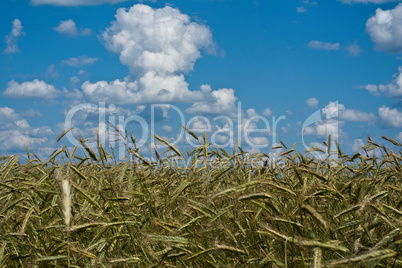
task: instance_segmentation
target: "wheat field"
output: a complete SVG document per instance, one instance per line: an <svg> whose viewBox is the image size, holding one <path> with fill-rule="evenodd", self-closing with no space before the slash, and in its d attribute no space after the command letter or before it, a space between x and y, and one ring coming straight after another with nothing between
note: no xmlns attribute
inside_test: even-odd
<svg viewBox="0 0 402 268"><path fill-rule="evenodd" d="M238 147L231 152L210 144L203 138L191 133L201 146L190 152L181 152L166 141L156 136L158 143L168 146L167 152L155 151L158 162L150 162L139 154L132 138L126 147L131 158L120 162L99 143L97 150L88 148L82 140L84 157L78 155L79 147L70 152L64 147L56 151L45 162L29 151L26 156L11 155L0 157L0 267L398 267L402 267L402 190L401 151L394 152L369 139L363 153L351 156L344 154L338 146L337 158L320 160L313 157L310 152L300 153L282 144L283 153L275 161L261 154L248 154ZM385 137L386 141L401 149L402 144ZM179 164L182 159L189 160L187 165ZM382 154L375 156L371 153L374 149ZM330 138L326 143L330 149Z"/></svg>

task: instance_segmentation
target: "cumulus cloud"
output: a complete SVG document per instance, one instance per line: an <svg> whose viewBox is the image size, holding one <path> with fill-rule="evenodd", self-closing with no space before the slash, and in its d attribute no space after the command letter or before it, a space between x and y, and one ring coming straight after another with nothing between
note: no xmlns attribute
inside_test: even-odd
<svg viewBox="0 0 402 268"><path fill-rule="evenodd" d="M376 49L388 52L395 53L402 51L402 4L398 4L394 9L388 10L383 10L380 8L377 9L375 15L369 18L366 23L366 30L369 35L376 46Z"/></svg>
<svg viewBox="0 0 402 268"><path fill-rule="evenodd" d="M89 5L98 5L107 3L112 4L113 4L126 1L128 0L31 0L31 3L35 5L41 5L46 4L50 5L63 6L70 6Z"/></svg>
<svg viewBox="0 0 402 268"><path fill-rule="evenodd" d="M313 40L308 43L308 47L309 47L313 49L324 50L337 50L340 48L340 44L338 42L336 43L323 42L321 41Z"/></svg>
<svg viewBox="0 0 402 268"><path fill-rule="evenodd" d="M211 125L208 121L203 118L195 117L194 120L192 120L190 128L193 132L198 133L202 133L206 132L211 129Z"/></svg>
<svg viewBox="0 0 402 268"><path fill-rule="evenodd" d="M17 43L17 38L25 34L23 31L23 27L21 21L18 19L14 19L13 23L12 24L12 29L10 34L5 37L5 41L7 45L6 49L4 51L5 54L10 54L17 53L19 50Z"/></svg>
<svg viewBox="0 0 402 268"><path fill-rule="evenodd" d="M185 80L183 75L171 76L167 76L159 75L154 72L147 72L144 76L137 80L131 81L127 78L124 80L116 80L109 83L106 81L99 81L95 83L85 82L81 87L86 97L93 101L105 101L117 104L133 104L150 103L173 102L191 102L203 99L207 91L192 91L188 90L188 84Z"/></svg>
<svg viewBox="0 0 402 268"><path fill-rule="evenodd" d="M8 150L23 149L29 146L36 144L42 144L46 142L48 138L37 138L31 137L20 130L7 130L5 131L0 131L0 143L3 149L4 150Z"/></svg>
<svg viewBox="0 0 402 268"><path fill-rule="evenodd" d="M60 21L60 22L59 26L55 27L54 29L61 34L67 35L68 36L75 36L78 34L78 30L77 29L76 24L73 20L69 19L70 20Z"/></svg>
<svg viewBox="0 0 402 268"><path fill-rule="evenodd" d="M83 56L75 57L71 57L67 59L61 61L60 65L66 65L71 67L75 67L79 68L85 65L91 65L95 63L98 59L99 58L92 58L85 55L81 55Z"/></svg>
<svg viewBox="0 0 402 268"><path fill-rule="evenodd" d="M394 75L394 79L389 83L385 85L381 85L369 84L363 87L367 90L372 94L374 95L378 95L382 94L389 97L400 98L402 97L402 69L401 65L398 69L398 73Z"/></svg>
<svg viewBox="0 0 402 268"><path fill-rule="evenodd" d="M197 113L214 114L229 114L236 111L236 107L235 102L237 98L235 97L233 89L228 89L224 88L211 92L212 101L207 100L200 102L196 102L190 107L185 111L193 114Z"/></svg>
<svg viewBox="0 0 402 268"><path fill-rule="evenodd" d="M315 97L311 98L310 98L306 100L306 102L309 108L316 108L318 106L319 102Z"/></svg>
<svg viewBox="0 0 402 268"><path fill-rule="evenodd" d="M342 128L346 121L355 122L367 122L370 124L374 123L377 119L376 115L372 113L368 113L357 110L351 109L346 109L344 105L336 102L330 102L322 111L319 115L320 117L315 117L313 121L309 124L303 128L303 135L307 136L326 137L330 134L334 137L342 137L346 135Z"/></svg>
<svg viewBox="0 0 402 268"><path fill-rule="evenodd" d="M0 107L0 130L4 130L18 127L22 128L26 128L30 126L29 125L28 122L19 115L14 109L7 107Z"/></svg>
<svg viewBox="0 0 402 268"><path fill-rule="evenodd" d="M120 54L120 61L124 64L128 66L133 73L141 74L151 71L164 74L185 73L192 71L195 61L201 57L200 49L213 46L212 35L208 27L198 23L192 22L189 16L180 12L179 10L168 6L164 8L154 9L146 5L139 4L134 6L127 10L123 8L117 10L116 19L108 29L102 34L108 48L113 51Z"/></svg>
<svg viewBox="0 0 402 268"><path fill-rule="evenodd" d="M13 109L8 107L0 107L0 145L3 150L14 150L23 149L27 146L43 144L48 140L46 136L54 134L49 127L32 128L26 120L19 114Z"/></svg>
<svg viewBox="0 0 402 268"><path fill-rule="evenodd" d="M305 127L303 130L303 134L306 136L314 136L323 137L325 138L329 136L327 135L331 135L333 137L337 137L340 131L339 126L341 122L334 120L329 120L325 121L321 121L317 122L313 125Z"/></svg>
<svg viewBox="0 0 402 268"><path fill-rule="evenodd" d="M31 98L40 98L51 99L56 97L59 92L53 85L50 85L45 82L41 80L36 79L31 82L24 82L20 84L13 80L8 83L8 88L4 91L3 95L12 98L22 99Z"/></svg>
<svg viewBox="0 0 402 268"><path fill-rule="evenodd" d="M88 28L82 29L80 32L77 28L76 23L71 19L67 19L69 20L60 21L59 25L58 26L54 28L54 30L60 33L69 37L74 37L78 35L91 35L92 33L92 31Z"/></svg>
<svg viewBox="0 0 402 268"><path fill-rule="evenodd" d="M381 120L381 121L385 126L395 128L401 128L402 126L402 112L399 112L396 108L392 109L384 105L378 109L379 116Z"/></svg>
<svg viewBox="0 0 402 268"><path fill-rule="evenodd" d="M344 105L339 103L337 107L338 107L338 119L345 120L343 121L362 122L367 122L372 123L376 121L377 117L372 113L368 113L353 109L346 109Z"/></svg>
<svg viewBox="0 0 402 268"><path fill-rule="evenodd" d="M102 34L105 45L109 50L119 54L121 63L128 66L135 79L116 80L111 82L103 81L92 83L88 81L81 86L84 95L91 100L96 101L105 100L119 104L162 103L183 102L194 103L188 112L200 112L227 111L233 109L234 103L228 103L235 100L233 89L221 89L214 91L207 85L203 85L199 91L190 91L184 75L192 70L197 59L201 58L201 51L213 49L214 44L211 32L208 27L200 23L192 22L190 17L176 9L168 6L163 8L155 9L143 4L138 4L128 9L119 8L115 16L116 20L112 22L110 27ZM218 103L221 107L211 107L211 102Z"/></svg>

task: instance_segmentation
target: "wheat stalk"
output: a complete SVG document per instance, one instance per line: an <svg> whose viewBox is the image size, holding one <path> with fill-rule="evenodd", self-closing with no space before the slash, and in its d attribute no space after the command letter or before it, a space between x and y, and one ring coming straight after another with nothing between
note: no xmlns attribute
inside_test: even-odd
<svg viewBox="0 0 402 268"><path fill-rule="evenodd" d="M71 189L69 180L65 177L63 177L62 172L60 169L58 169L56 175L57 178L61 179L62 189L62 200L63 216L67 234L67 257L68 267L70 267L70 238L71 216Z"/></svg>

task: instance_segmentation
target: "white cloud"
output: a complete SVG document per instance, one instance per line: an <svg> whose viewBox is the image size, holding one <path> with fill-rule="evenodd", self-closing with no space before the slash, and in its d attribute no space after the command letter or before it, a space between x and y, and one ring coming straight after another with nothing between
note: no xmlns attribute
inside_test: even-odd
<svg viewBox="0 0 402 268"><path fill-rule="evenodd" d="M18 127L18 125L22 125L26 126L27 125L27 121L22 118L14 109L7 107L0 107L0 130L5 130ZM24 120L25 122L21 121Z"/></svg>
<svg viewBox="0 0 402 268"><path fill-rule="evenodd" d="M366 113L358 110L350 109L346 109L344 105L339 103L337 107L338 111L338 118L347 121L362 122L366 122L373 123L377 119L375 115L372 113Z"/></svg>
<svg viewBox="0 0 402 268"><path fill-rule="evenodd" d="M5 150L19 149L23 149L27 146L30 146L34 144L39 144L44 143L48 140L45 138L33 138L19 130L8 130L4 131L0 131L0 144L4 151Z"/></svg>
<svg viewBox="0 0 402 268"><path fill-rule="evenodd" d="M85 82L81 87L86 97L93 101L105 101L117 104L138 104L145 103L178 102L191 102L204 99L207 92L197 91L192 91L188 90L188 84L185 80L183 75L160 76L153 72L149 72L137 80L131 81L127 78L124 80L116 80L109 83L105 81L99 81L95 83Z"/></svg>
<svg viewBox="0 0 402 268"><path fill-rule="evenodd" d="M5 117L9 117L15 114L15 110L11 108L7 107L0 107L0 115L1 115L0 119Z"/></svg>
<svg viewBox="0 0 402 268"><path fill-rule="evenodd" d="M69 91L65 88L64 87L63 92L64 96L67 98L72 100L73 102L74 103L78 105L78 104L82 103L82 101L84 98L84 96L81 90L75 88L70 91ZM74 78L70 78L70 83L72 83L72 86L76 86L74 84Z"/></svg>
<svg viewBox="0 0 402 268"><path fill-rule="evenodd" d="M309 108L314 108L318 107L319 101L314 97L312 98L310 98L306 100L306 102Z"/></svg>
<svg viewBox="0 0 402 268"><path fill-rule="evenodd" d="M160 9L154 9L146 5L138 4L128 9L120 8L115 16L116 20L112 22L110 27L103 33L103 38L108 49L119 54L121 63L127 65L136 78L135 80L126 79L109 82L99 81L94 83L86 82L81 87L86 97L93 101L105 100L119 104L130 104L172 102L196 102L197 110L204 110L210 101L217 101L223 106L219 110L227 110L231 104L224 102L232 100L233 90L223 89L212 91L208 85L201 86L201 91L190 91L184 77L185 73L192 71L196 60L200 58L202 49L212 49L214 45L211 32L207 26L192 21L188 15L182 13L177 9L168 6Z"/></svg>
<svg viewBox="0 0 402 268"><path fill-rule="evenodd" d="M89 5L98 5L107 3L112 4L113 4L126 1L128 0L31 0L31 3L35 5L40 5L44 4L60 6L70 6Z"/></svg>
<svg viewBox="0 0 402 268"><path fill-rule="evenodd" d="M164 125L163 127L162 125L162 130L169 133L173 131L173 128L172 127L168 125Z"/></svg>
<svg viewBox="0 0 402 268"><path fill-rule="evenodd" d="M211 124L207 121L202 119L203 118L195 118L191 123L190 130L196 133L203 133L207 131L211 128Z"/></svg>
<svg viewBox="0 0 402 268"><path fill-rule="evenodd" d="M331 120L327 120L329 121L324 121L316 122L314 125L305 127L303 130L303 134L306 136L328 137L328 135L332 135L333 137L338 135L340 131L339 126L342 122Z"/></svg>
<svg viewBox="0 0 402 268"><path fill-rule="evenodd" d="M253 149L254 146L267 146L269 145L269 141L267 137L248 137L249 140L247 141L249 146L250 145Z"/></svg>
<svg viewBox="0 0 402 268"><path fill-rule="evenodd" d="M69 20L60 21L59 26L55 27L54 30L60 33L69 37L74 37L78 35L91 35L92 33L92 31L90 29L86 28L80 31L77 28L76 23L71 19L67 19Z"/></svg>
<svg viewBox="0 0 402 268"><path fill-rule="evenodd" d="M346 121L361 122L365 122L374 123L377 119L377 117L372 113L368 113L353 109L346 109L344 105L340 103L339 102L336 106L334 103L330 103L330 104L331 105L327 106L329 110L328 111L329 114L333 114L337 113L338 119L340 119Z"/></svg>
<svg viewBox="0 0 402 268"><path fill-rule="evenodd" d="M75 67L79 68L85 65L90 65L95 63L98 59L99 58L92 58L85 55L81 55L83 56L76 57L72 57L61 61L60 65L66 65L71 67Z"/></svg>
<svg viewBox="0 0 402 268"><path fill-rule="evenodd" d="M25 34L23 31L23 27L21 21L18 19L14 19L13 23L12 24L12 29L10 34L5 37L5 41L7 45L6 49L4 51L5 54L8 54L17 53L19 50L17 43L17 38Z"/></svg>
<svg viewBox="0 0 402 268"><path fill-rule="evenodd" d="M345 135L344 131L341 128L346 122L339 120L341 116L345 111L349 111L351 110L346 110L344 105L337 102L330 102L327 106L321 110L321 116L325 115L325 119L322 117L321 120L312 122L308 125L302 129L303 135L308 136L314 136L327 138L329 134L333 137L341 137Z"/></svg>
<svg viewBox="0 0 402 268"><path fill-rule="evenodd" d="M31 128L28 122L19 114L13 109L8 107L0 107L0 145L3 150L13 150L22 149L28 146L41 144L47 141L47 136L53 134L53 133L49 127Z"/></svg>
<svg viewBox="0 0 402 268"><path fill-rule="evenodd" d="M350 55L355 56L359 55L361 51L361 50L358 44L357 45L357 41L353 41L355 42L347 47L346 48L346 49L349 53Z"/></svg>
<svg viewBox="0 0 402 268"><path fill-rule="evenodd" d="M370 92L371 94L375 95L379 95L378 88L378 86L373 84L369 84L365 86L360 86L357 88L364 88Z"/></svg>
<svg viewBox="0 0 402 268"><path fill-rule="evenodd" d="M376 14L368 19L366 23L366 30L375 44L377 49L393 53L400 52L402 51L402 4L398 4L394 9L388 10L383 10L379 8L376 10Z"/></svg>
<svg viewBox="0 0 402 268"><path fill-rule="evenodd" d="M356 139L353 141L352 148L353 153L357 153L362 151L362 147L366 146L365 145L365 144L362 139Z"/></svg>
<svg viewBox="0 0 402 268"><path fill-rule="evenodd" d="M217 114L229 114L235 112L236 108L235 102L237 98L235 97L233 89L227 89L223 88L215 91L212 91L211 94L213 101L207 101L197 102L187 109L186 112L194 114L196 113Z"/></svg>
<svg viewBox="0 0 402 268"><path fill-rule="evenodd" d="M15 122L16 126L20 128L29 128L30 126L26 120L24 119L16 121Z"/></svg>
<svg viewBox="0 0 402 268"><path fill-rule="evenodd" d="M88 28L85 28L80 31L80 35L86 36L90 36L92 34L92 30Z"/></svg>
<svg viewBox="0 0 402 268"><path fill-rule="evenodd" d="M258 113L255 111L256 110L251 108L246 111L248 117L250 118L254 116L258 116Z"/></svg>
<svg viewBox="0 0 402 268"><path fill-rule="evenodd" d="M308 126L304 128L303 131L304 135L309 136L311 136L315 134L316 132L314 127L312 126Z"/></svg>
<svg viewBox="0 0 402 268"><path fill-rule="evenodd" d="M146 5L139 4L134 6L127 10L121 7L117 12L116 19L108 29L102 34L108 48L113 51L120 54L120 59L122 63L128 66L133 73L143 74L149 71L166 74L181 73L186 73L192 70L194 65L195 61L201 57L200 49L213 46L212 35L208 27L204 25L192 22L189 16L180 12L179 10L168 6L158 9L153 9Z"/></svg>
<svg viewBox="0 0 402 268"><path fill-rule="evenodd" d="M25 110L19 113L24 117L29 118L39 117L43 115L38 111L38 110L30 108L31 109Z"/></svg>
<svg viewBox="0 0 402 268"><path fill-rule="evenodd" d="M217 134L214 138L216 139L211 141L215 144L216 143L218 143L219 146L219 144L223 144L227 143L227 142L229 138L226 136L225 135Z"/></svg>
<svg viewBox="0 0 402 268"><path fill-rule="evenodd" d="M396 108L392 109L384 105L378 109L379 116L381 120L382 123L386 126L396 128L401 128L402 126L402 112L399 112Z"/></svg>
<svg viewBox="0 0 402 268"><path fill-rule="evenodd" d="M383 85L379 85L369 84L363 87L367 90L372 94L374 95L378 95L382 94L389 97L394 97L398 98L402 97L402 68L401 65L398 69L399 73L394 75L394 79L389 84Z"/></svg>
<svg viewBox="0 0 402 268"><path fill-rule="evenodd" d="M347 121L363 122L367 122L371 123L375 122L377 118L376 117L373 113L366 113L358 110L348 109L347 110L341 111L340 110L339 117L339 118L344 120Z"/></svg>
<svg viewBox="0 0 402 268"><path fill-rule="evenodd" d="M338 42L336 43L331 43L314 40L313 40L308 43L308 47L315 49L324 50L337 50L340 48L340 44Z"/></svg>
<svg viewBox="0 0 402 268"><path fill-rule="evenodd" d="M55 27L54 29L58 32L65 35L70 36L75 36L78 34L78 30L77 29L76 24L73 20L69 19L70 20L60 21L60 22L59 26Z"/></svg>
<svg viewBox="0 0 402 268"><path fill-rule="evenodd" d="M46 82L36 79L31 82L24 82L20 84L13 80L8 83L8 88L4 91L3 95L12 98L18 98L22 99L27 98L41 98L50 99L55 98L59 91L52 85L47 84Z"/></svg>
<svg viewBox="0 0 402 268"><path fill-rule="evenodd" d="M270 108L266 108L263 112L262 115L267 117L273 114L272 110Z"/></svg>

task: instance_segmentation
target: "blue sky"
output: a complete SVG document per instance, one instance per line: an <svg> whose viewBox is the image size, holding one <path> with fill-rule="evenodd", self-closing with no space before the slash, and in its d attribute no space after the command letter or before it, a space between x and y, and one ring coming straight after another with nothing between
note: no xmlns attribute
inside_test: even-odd
<svg viewBox="0 0 402 268"><path fill-rule="evenodd" d="M402 143L402 52L402 1L373 0L289 1L217 1L210 0L170 1L92 0L5 0L0 3L1 16L0 97L0 154L23 153L26 147L44 157L63 144L70 148L75 145L67 138L57 145L56 139L65 129L66 117L73 108L84 105L113 107L105 111L105 121L99 120L99 110L81 109L72 117L71 125L80 131L85 138L92 138L99 134L106 142L110 141L113 131L105 122L114 120L117 126L130 132L138 139L145 138L140 150L146 155L152 156L153 146L151 129L183 149L189 149L187 139L180 136L182 123L198 133L207 132L208 137L227 148L240 139L243 148L251 152L268 152L281 140L290 146L296 142L300 151L312 146L320 147L328 134L337 135L342 148L349 153L358 152L369 135L378 142L383 134ZM322 118L307 121L310 116L318 112ZM127 127L120 123L129 118ZM246 138L244 128L251 131ZM275 130L272 122L278 119ZM264 117L270 126L267 130ZM184 116L182 122L178 110ZM163 105L174 105L176 109Z"/></svg>

